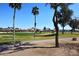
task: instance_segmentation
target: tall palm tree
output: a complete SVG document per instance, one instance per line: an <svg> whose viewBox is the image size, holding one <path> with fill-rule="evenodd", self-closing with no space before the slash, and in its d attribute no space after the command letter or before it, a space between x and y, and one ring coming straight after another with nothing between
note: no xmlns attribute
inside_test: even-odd
<svg viewBox="0 0 79 59"><path fill-rule="evenodd" d="M13 34L14 46L15 44L15 17L17 8L19 11L21 8L21 3L9 3L9 6L14 9L13 20Z"/></svg>
<svg viewBox="0 0 79 59"><path fill-rule="evenodd" d="M39 10L40 9L36 6L32 8L32 12L35 17L34 24L34 38L35 38L36 26L36 15L40 14L39 13L38 9Z"/></svg>

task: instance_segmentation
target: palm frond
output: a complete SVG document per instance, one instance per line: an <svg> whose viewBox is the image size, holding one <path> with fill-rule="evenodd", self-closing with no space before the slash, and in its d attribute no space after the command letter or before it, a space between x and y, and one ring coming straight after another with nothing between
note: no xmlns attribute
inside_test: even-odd
<svg viewBox="0 0 79 59"><path fill-rule="evenodd" d="M9 6L12 8L21 9L21 3L9 3Z"/></svg>

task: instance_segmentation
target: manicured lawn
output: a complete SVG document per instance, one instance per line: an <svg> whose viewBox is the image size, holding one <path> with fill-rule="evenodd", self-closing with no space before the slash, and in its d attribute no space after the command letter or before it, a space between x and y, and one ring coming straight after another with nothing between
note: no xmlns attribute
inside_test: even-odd
<svg viewBox="0 0 79 59"><path fill-rule="evenodd" d="M15 40L18 41L27 41L40 40L53 39L55 37L53 36L47 36L41 37L43 36L35 37L35 40L34 37L34 33L30 32L16 32ZM11 42L13 42L13 34L11 33L0 33L0 43ZM72 34L68 32L69 33L62 34L60 31L59 36L59 37L63 38L74 37L79 37L79 34L77 33ZM36 35L43 34L43 35L46 34L53 34L48 32L43 32L41 33L36 33Z"/></svg>
<svg viewBox="0 0 79 59"><path fill-rule="evenodd" d="M35 40L34 37L34 33L30 32L16 32L15 35L15 40L18 41L27 41L40 40L52 39L54 37L35 37ZM0 43L11 42L13 42L13 34L11 33L0 33ZM48 32L44 33L46 32L42 32L41 34L50 34ZM41 33L36 33L36 35L39 34Z"/></svg>
<svg viewBox="0 0 79 59"><path fill-rule="evenodd" d="M70 32L69 32L62 34L63 33L59 33L59 37L67 38L68 37L79 37L79 33L78 32L74 32L72 35Z"/></svg>

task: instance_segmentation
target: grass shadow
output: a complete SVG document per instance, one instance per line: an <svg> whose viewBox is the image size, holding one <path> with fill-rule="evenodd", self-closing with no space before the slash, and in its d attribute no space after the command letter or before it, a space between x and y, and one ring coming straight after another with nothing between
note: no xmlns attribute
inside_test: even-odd
<svg viewBox="0 0 79 59"><path fill-rule="evenodd" d="M34 36L39 37L46 37L55 36L55 34L46 34L40 35L38 34Z"/></svg>

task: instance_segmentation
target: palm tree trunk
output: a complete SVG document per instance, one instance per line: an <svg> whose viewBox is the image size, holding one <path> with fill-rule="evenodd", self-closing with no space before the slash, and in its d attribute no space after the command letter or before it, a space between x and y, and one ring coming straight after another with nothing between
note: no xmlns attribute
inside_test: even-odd
<svg viewBox="0 0 79 59"><path fill-rule="evenodd" d="M57 13L57 8L55 9L55 12L54 12L53 23L54 23L55 29L56 30L56 34L55 34L55 47L59 47L59 42L58 42L58 31L60 30L58 28L57 14L56 14ZM56 18L56 19L55 18ZM56 21L55 21L56 20Z"/></svg>
<svg viewBox="0 0 79 59"><path fill-rule="evenodd" d="M35 14L35 18L34 29L34 39L35 39L36 27L36 16Z"/></svg>
<svg viewBox="0 0 79 59"><path fill-rule="evenodd" d="M15 47L15 20L16 8L14 8L14 12L13 19L13 35L14 45Z"/></svg>

